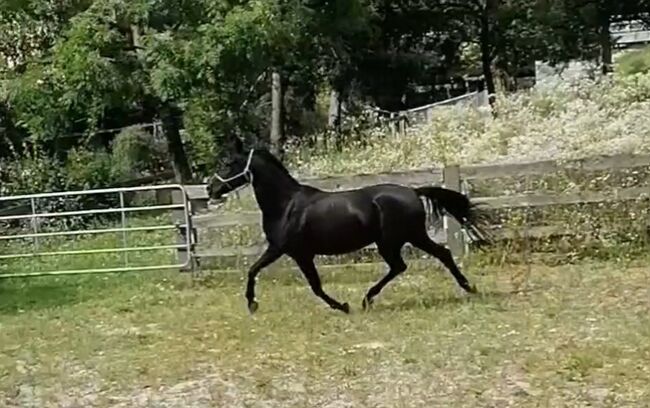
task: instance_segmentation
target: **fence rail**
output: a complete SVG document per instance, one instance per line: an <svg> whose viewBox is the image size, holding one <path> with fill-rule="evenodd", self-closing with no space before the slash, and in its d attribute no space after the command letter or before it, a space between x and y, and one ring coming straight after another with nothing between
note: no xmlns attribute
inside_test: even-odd
<svg viewBox="0 0 650 408"><path fill-rule="evenodd" d="M26 260L50 257L107 254L121 254L120 265L106 265L102 268L50 269L50 265L45 264L43 269L32 266L30 271L25 271L24 264L19 268L19 272L9 270L12 266L5 263L0 264L0 279L7 278L83 274L170 269L184 269L190 266L190 258L181 256L177 263L161 263L154 259L153 264L141 265L132 263L128 254L136 252L168 251L175 250L178 254L192 252L190 202L182 185L161 185L153 186L102 189L0 197L0 203L12 203L29 201L29 214L6 215L0 216L0 221L29 221L29 233L13 234L0 230L0 243L4 244L0 253L0 260ZM93 216L119 213L121 221L119 227L54 231L43 231L39 222L47 218L63 218L77 216ZM84 196L103 195L116 195L119 199L119 206L112 208L89 209L74 211L39 211L40 200L61 199ZM95 235L100 234L120 234L120 245L107 248L64 250L58 247L50 248L42 243L44 238ZM177 203L166 205L143 205L135 207L125 206L125 194L138 193L146 191L171 191L177 193ZM185 233L182 239L175 239L173 243L162 243L158 245L140 246L129 240L129 233L158 231L175 230ZM134 227L127 225L127 213L157 213L162 210L168 210L175 215L175 224ZM10 241L30 240L32 245L15 247L6 245Z"/></svg>
<svg viewBox="0 0 650 408"><path fill-rule="evenodd" d="M38 271L10 274L0 263L0 278L25 276L117 272L168 269L192 270L201 259L241 259L259 255L264 250L263 237L253 238L256 244L245 246L222 246L217 238L213 243L208 237L211 230L244 226L260 226L261 214L258 210L226 213L207 207L208 199L206 185L163 185L157 186L135 187L16 196L0 198L0 204L28 201L28 212L6 213L0 214L0 222L21 220L30 222L29 228L12 235L0 231L0 244L15 240L30 240L34 246L21 252L0 252L0 261L43 258L48 256L100 254L111 253L120 254L127 263L99 268L72 270ZM564 160L548 160L532 162L460 166L453 166L371 174L342 175L319 178L299 178L301 182L331 191L351 189L382 183L392 183L413 186L437 184L461 192L464 183L525 176L541 176L554 173L590 172L630 170L647 172L650 168L650 155L623 154ZM472 200L491 210L532 208L589 203L607 203L650 198L650 185L593 191L570 191L563 193L534 193L486 196L472 196ZM161 231L174 230L180 233L175 242L169 242L156 246L143 246L131 245L125 240L115 248L81 249L39 247L39 240L51 237L67 237L104 234L127 234L133 232ZM121 203L118 207L80 211L40 212L34 203L41 199L69 197L94 194L119 194ZM39 220L89 214L117 214L122 216L122 225L104 229L48 231L39 229ZM492 231L496 239L513 239L518 237L541 238L574 234L566 224L533 225L524 232L498 226ZM445 243L456 256L463 256L467 250L466 237L456 221L445 216L442 228L433 228L429 232L437 242ZM128 254L135 252L149 252L159 250L176 250L177 262L169 265L153 265L137 266L128 264ZM171 211L172 221L169 225L138 226L126 225L124 220L127 213L145 211L164 211ZM163 191L172 189L172 194L161 204L132 206L125 205L124 195L146 190ZM374 252L375 246L371 245L362 252Z"/></svg>
<svg viewBox="0 0 650 408"><path fill-rule="evenodd" d="M338 190L354 188L380 183L394 183L415 186L426 184L443 184L447 187L460 192L462 182L494 179L517 176L540 176L561 171L589 172L643 168L650 167L650 155L621 154L612 156L602 156L563 160L551 160L517 163L461 166L449 166L445 168L434 168L420 169L408 172L399 172L318 178L300 178L301 182L329 190ZM600 203L641 199L650 197L650 187L613 188L607 191L590 191L559 193L542 193L520 194L485 197L471 197L474 201L481 203L488 209L507 209L540 207L587 203ZM263 245L254 245L247 247L216 247L200 240L204 232L216 228L260 225L261 213L257 211L245 211L237 213L221 213L217 210L208 210L193 217L193 223L198 235L196 254L199 258L244 257L259 255L263 249ZM446 218L444 231L431 231L438 242L445 243L457 254L461 255L465 252L466 244L460 228L454 220ZM525 232L527 236L533 238L567 235L572 233L563 225L543 225L532 227ZM206 202L208 197L205 186L185 186L190 198L194 202ZM495 238L500 239L511 239L520 233L517 231L505 229L495 231ZM259 241L264 242L261 236Z"/></svg>

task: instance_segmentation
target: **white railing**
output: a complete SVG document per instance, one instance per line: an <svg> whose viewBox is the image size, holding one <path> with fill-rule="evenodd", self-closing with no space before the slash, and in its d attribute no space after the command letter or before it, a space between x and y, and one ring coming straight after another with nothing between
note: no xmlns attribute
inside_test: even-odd
<svg viewBox="0 0 650 408"><path fill-rule="evenodd" d="M374 107L367 108L380 117L386 118L384 120L388 121L394 134L404 134L408 125L420 123L426 123L430 121L433 110L442 107L460 105L471 105L477 108L489 105L488 93L485 91L475 91L448 99L417 107L397 112L388 111Z"/></svg>
<svg viewBox="0 0 650 408"><path fill-rule="evenodd" d="M618 46L627 46L635 44L641 44L650 43L650 29L641 21L629 21L624 23L612 24L611 31L612 37Z"/></svg>
<svg viewBox="0 0 650 408"><path fill-rule="evenodd" d="M184 269L191 265L192 238L190 205L184 187L179 185L153 186L89 190L0 197L0 204L10 203L30 202L24 208L30 213L0 216L0 222L11 222L30 221L30 232L20 231L14 234L9 233L11 227L4 231L0 229L0 244L24 240L32 240L31 245L10 245L0 246L0 279L22 277L83 274L111 273L122 272L173 269ZM77 256L111 253L122 254L122 266L113 265L99 268L56 270L33 270L29 272L20 271L15 273L4 271L7 265L2 265L3 261L61 256ZM92 209L75 211L60 211L38 212L38 200L64 199L73 197L116 194L120 204L117 208ZM115 247L72 250L45 250L40 243L41 239L55 237L78 237L90 235L111 234L122 233L122 245ZM39 224L43 219L60 218L105 214L120 214L120 225L116 227L52 231L39 231ZM129 233L140 232L171 231L180 231L183 238L180 242L162 245L132 246L129 242ZM178 193L176 203L161 205L145 205L134 207L127 207L125 197L127 193L156 192L166 190ZM128 253L174 250L186 252L185 259L174 263L155 263L144 265L137 265L130 263ZM132 213L163 212L170 210L178 221L172 224L132 227L128 227L126 215Z"/></svg>

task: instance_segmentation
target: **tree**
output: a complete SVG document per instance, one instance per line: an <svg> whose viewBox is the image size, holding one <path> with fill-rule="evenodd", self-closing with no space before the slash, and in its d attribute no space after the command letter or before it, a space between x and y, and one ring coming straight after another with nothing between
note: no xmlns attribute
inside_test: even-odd
<svg viewBox="0 0 650 408"><path fill-rule="evenodd" d="M569 19L573 21L573 25L580 28L582 33L588 38L586 42L598 47L603 73L608 73L612 71L612 54L613 42L610 29L612 24L634 20L640 20L650 23L650 0L623 0L619 1L599 0L556 0L555 7Z"/></svg>
<svg viewBox="0 0 650 408"><path fill-rule="evenodd" d="M547 13L543 2L535 0L436 0L436 6L439 11L438 18L456 21L458 30L462 32L463 43L477 43L479 49L481 69L490 98L490 104L494 104L496 90L495 67L510 77L514 77L523 69L533 64L536 59L545 57L551 44L547 39L548 31L543 27Z"/></svg>
<svg viewBox="0 0 650 408"><path fill-rule="evenodd" d="M26 64L31 60L45 57L56 39L65 28L70 18L86 9L90 0L35 1L1 0L0 8L0 76L3 80L0 84L0 158L8 156L15 148L20 154L21 143L25 135L21 127L17 126L15 114L9 99L9 90L5 80L12 78L26 69Z"/></svg>
<svg viewBox="0 0 650 408"><path fill-rule="evenodd" d="M9 72L22 69L27 61L34 58L42 57L52 45L56 39L65 28L71 17L85 10L90 6L91 0L63 0L59 1L49 0L34 1L20 0L0 0L0 7L0 66L0 72Z"/></svg>
<svg viewBox="0 0 650 408"><path fill-rule="evenodd" d="M19 123L34 139L48 147L52 153L65 156L66 151L77 144L110 143L110 139L96 140L93 135L97 128L120 127L140 122L151 122L161 117L180 182L190 180L189 166L180 137L181 117L188 109L213 103L223 123L235 123L244 116L237 109L246 97L245 91L265 67L271 37L270 14L260 1L241 6L234 6L227 2L167 0L157 2L113 0L99 0L70 19L48 52L47 58L30 59L23 73L16 73L10 81L9 101ZM61 136L73 133L86 134L84 138L66 138Z"/></svg>
<svg viewBox="0 0 650 408"><path fill-rule="evenodd" d="M156 121L161 121L180 182L191 178L193 168L217 166L219 152L228 150L235 134L279 144L283 135L300 134L300 111L315 110L317 92L326 88L331 97L333 128L339 128L342 104L354 107L354 102L370 102L391 111L411 107L417 94L468 72L462 57L469 44L479 51L476 63L494 103L498 73L513 77L539 59L561 62L577 57L593 57L601 48L607 61L603 22L640 15L650 0L611 2L600 0L245 0L155 0L58 0L30 1L4 0L0 22L0 69L6 79L1 91L0 125L10 130L11 144L25 137L62 161L71 148L110 149L115 134L94 131ZM8 150L8 142L0 142L0 149Z"/></svg>
<svg viewBox="0 0 650 408"><path fill-rule="evenodd" d="M390 110L406 109L413 106L408 97L417 86L432 87L436 84L445 82L456 73L458 67L462 38L460 34L460 23L441 17L438 6L416 1L406 1L396 2L384 0L373 0L372 5L373 12L370 22L374 35L371 41L359 56L356 81L361 94L368 97L381 107Z"/></svg>
<svg viewBox="0 0 650 408"><path fill-rule="evenodd" d="M358 69L361 62L373 42L375 31L371 21L372 15L370 4L360 0L337 1L317 0L310 0L305 2L305 7L299 9L303 20L307 22L304 28L303 34L309 40L304 44L313 49L311 65L316 66L331 89L330 94L330 126L338 131L341 118L341 106L349 94L354 80L358 75Z"/></svg>

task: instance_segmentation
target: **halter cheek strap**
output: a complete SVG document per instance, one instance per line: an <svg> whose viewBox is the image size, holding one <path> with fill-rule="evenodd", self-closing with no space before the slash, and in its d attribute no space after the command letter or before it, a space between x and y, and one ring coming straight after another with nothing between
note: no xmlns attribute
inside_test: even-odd
<svg viewBox="0 0 650 408"><path fill-rule="evenodd" d="M253 179L253 175L250 169L254 152L254 149L251 149L248 157L246 165L243 170L239 173L231 177L227 178L223 178L216 173L212 176L221 182L229 186L230 188L230 182L231 182L241 177L245 177L245 178L248 183L252 183Z"/></svg>

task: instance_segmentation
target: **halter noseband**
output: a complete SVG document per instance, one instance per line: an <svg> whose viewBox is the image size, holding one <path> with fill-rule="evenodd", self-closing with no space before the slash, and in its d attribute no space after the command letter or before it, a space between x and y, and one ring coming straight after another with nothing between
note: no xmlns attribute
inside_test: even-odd
<svg viewBox="0 0 650 408"><path fill-rule="evenodd" d="M231 182L241 177L245 177L245 178L248 183L252 183L253 179L253 175L250 169L251 164L254 152L254 149L251 149L248 157L246 165L243 170L239 173L231 177L227 178L223 178L216 173L214 173L213 178L215 178L221 182L231 187L230 182Z"/></svg>

